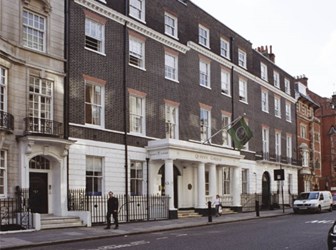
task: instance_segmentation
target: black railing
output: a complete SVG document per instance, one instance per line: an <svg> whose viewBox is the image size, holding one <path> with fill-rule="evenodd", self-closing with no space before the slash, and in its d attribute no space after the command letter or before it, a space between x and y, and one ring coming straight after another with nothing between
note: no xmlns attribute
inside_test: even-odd
<svg viewBox="0 0 336 250"><path fill-rule="evenodd" d="M39 118L27 117L25 119L24 117L25 127L25 134L36 134L52 136L59 137L63 136L63 124L59 122L51 120L43 119Z"/></svg>
<svg viewBox="0 0 336 250"><path fill-rule="evenodd" d="M28 205L28 201L29 197L28 196L29 192L28 189L20 189L18 186L16 189L16 197L10 198L0 199L0 231L18 230L27 229L33 228L33 224L32 215Z"/></svg>
<svg viewBox="0 0 336 250"><path fill-rule="evenodd" d="M169 197L165 196L152 195L150 196L135 196L115 195L119 201L119 213L118 218L120 222L155 220L164 220L169 218ZM107 203L108 196L103 196L87 195L84 189L73 189L68 191L68 209L71 211L90 211L91 217L91 221L93 224L106 223ZM127 206L129 209L128 214L127 211ZM127 200L128 206L125 205Z"/></svg>
<svg viewBox="0 0 336 250"><path fill-rule="evenodd" d="M259 206L259 210L270 210L277 209L281 207L284 202L284 206L291 207L295 198L295 195L289 194L284 194L284 201L282 201L282 195L278 193L268 194L269 195L262 194L258 193L260 194L242 194L241 196L242 210L244 212L255 211L256 207L256 201L258 201Z"/></svg>
<svg viewBox="0 0 336 250"><path fill-rule="evenodd" d="M10 114L6 112L2 111L0 111L0 129L2 130L13 131L14 129L14 119L13 115Z"/></svg>

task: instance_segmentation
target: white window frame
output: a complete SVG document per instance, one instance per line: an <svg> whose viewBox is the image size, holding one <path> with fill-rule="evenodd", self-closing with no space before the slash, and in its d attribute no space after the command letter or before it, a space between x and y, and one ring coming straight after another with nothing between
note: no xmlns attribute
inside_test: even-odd
<svg viewBox="0 0 336 250"><path fill-rule="evenodd" d="M146 126L145 128L146 123L145 102L146 101L145 97L130 94L129 98L129 102L130 126L130 133L145 135L146 133Z"/></svg>
<svg viewBox="0 0 336 250"><path fill-rule="evenodd" d="M179 129L178 131L179 123L179 110L177 106L166 103L165 106L165 114L166 134L166 138L177 139L179 139Z"/></svg>
<svg viewBox="0 0 336 250"><path fill-rule="evenodd" d="M85 49L99 53L104 54L105 52L105 25L98 22L86 16L85 21ZM96 41L96 46L88 46L88 42L89 42L91 38L91 43Z"/></svg>
<svg viewBox="0 0 336 250"><path fill-rule="evenodd" d="M145 184L144 177L144 162L138 161L131 161L130 168L130 192L131 196L139 196L144 195L144 187L145 189L144 182Z"/></svg>
<svg viewBox="0 0 336 250"><path fill-rule="evenodd" d="M7 184L8 182L7 177L8 179L7 170L7 163L8 165L7 156L7 151L5 150L0 150L0 180L2 179L0 186L0 198L4 198L7 197Z"/></svg>
<svg viewBox="0 0 336 250"><path fill-rule="evenodd" d="M289 173L288 176L287 180L288 178L288 194L291 194L293 190L292 191L293 183L293 174Z"/></svg>
<svg viewBox="0 0 336 250"><path fill-rule="evenodd" d="M231 75L229 71L224 69L221 69L221 93L228 96L231 96Z"/></svg>
<svg viewBox="0 0 336 250"><path fill-rule="evenodd" d="M268 91L264 89L262 89L261 94L261 101L262 111L268 113L269 113L269 98Z"/></svg>
<svg viewBox="0 0 336 250"><path fill-rule="evenodd" d="M238 49L238 64L239 66L245 68L243 69L247 69L247 56L246 52L240 49Z"/></svg>
<svg viewBox="0 0 336 250"><path fill-rule="evenodd" d="M210 33L209 29L200 24L199 25L199 44L208 48L210 47Z"/></svg>
<svg viewBox="0 0 336 250"><path fill-rule="evenodd" d="M309 167L309 153L308 149L302 149L301 154L302 152L302 167Z"/></svg>
<svg viewBox="0 0 336 250"><path fill-rule="evenodd" d="M5 68L1 66L0 67L0 111L7 112L7 108L8 104L7 105L8 99L7 93L8 87L8 70Z"/></svg>
<svg viewBox="0 0 336 250"><path fill-rule="evenodd" d="M269 128L267 127L262 127L262 136L263 152L263 159L268 160L269 160Z"/></svg>
<svg viewBox="0 0 336 250"><path fill-rule="evenodd" d="M300 137L306 139L307 139L307 125L303 124L300 124Z"/></svg>
<svg viewBox="0 0 336 250"><path fill-rule="evenodd" d="M200 110L200 136L202 142L206 141L209 137L210 139L211 133L211 114L210 110L209 110L202 108Z"/></svg>
<svg viewBox="0 0 336 250"><path fill-rule="evenodd" d="M281 162L281 132L279 131L275 131L275 150L276 160L277 162Z"/></svg>
<svg viewBox="0 0 336 250"><path fill-rule="evenodd" d="M286 109L286 121L291 122L292 122L291 109L291 104L288 102L286 102L286 107L285 105Z"/></svg>
<svg viewBox="0 0 336 250"><path fill-rule="evenodd" d="M231 194L231 168L229 167L225 167L223 170L223 194Z"/></svg>
<svg viewBox="0 0 336 250"><path fill-rule="evenodd" d="M225 58L230 59L230 45L229 41L225 40L227 39L221 38L220 41L220 52L221 56Z"/></svg>
<svg viewBox="0 0 336 250"><path fill-rule="evenodd" d="M286 138L286 152L287 162L290 164L292 160L292 137L291 135L287 135Z"/></svg>
<svg viewBox="0 0 336 250"><path fill-rule="evenodd" d="M22 34L22 38L23 46L31 49L43 52L47 51L46 50L46 41L47 27L46 18L29 10L25 9L24 8L22 15L22 23L23 27Z"/></svg>
<svg viewBox="0 0 336 250"><path fill-rule="evenodd" d="M248 102L247 95L247 80L242 78L239 78L239 100L242 102L246 103Z"/></svg>
<svg viewBox="0 0 336 250"><path fill-rule="evenodd" d="M89 193L88 192L88 188L87 188L86 188L88 196L89 195L96 196L102 196L103 194L103 157L102 157L87 155L86 158L86 169L85 167L86 172L85 177L86 187L87 187L88 183L87 184L87 179L90 178L94 181L92 183L93 185L93 192ZM95 186L94 184L96 180L97 182L97 190L94 190ZM92 172L92 174L88 176L88 172Z"/></svg>
<svg viewBox="0 0 336 250"><path fill-rule="evenodd" d="M129 65L130 65L137 68L144 69L145 69L145 42L142 40L130 35L129 38Z"/></svg>
<svg viewBox="0 0 336 250"><path fill-rule="evenodd" d="M285 94L286 92L289 96L291 93L290 84L290 80L286 78L285 78L284 82L285 86Z"/></svg>
<svg viewBox="0 0 336 250"><path fill-rule="evenodd" d="M204 87L210 88L210 62L200 59L199 64L199 77L200 85Z"/></svg>
<svg viewBox="0 0 336 250"><path fill-rule="evenodd" d="M242 194L247 194L248 192L248 169L242 169Z"/></svg>
<svg viewBox="0 0 336 250"><path fill-rule="evenodd" d="M268 72L267 65L261 62L260 65L261 75L261 79L262 79L268 82Z"/></svg>
<svg viewBox="0 0 336 250"><path fill-rule="evenodd" d="M129 0L129 15L142 22L145 22L145 0Z"/></svg>
<svg viewBox="0 0 336 250"><path fill-rule="evenodd" d="M274 85L275 87L280 88L280 76L278 72L277 71L273 71L273 75Z"/></svg>
<svg viewBox="0 0 336 250"><path fill-rule="evenodd" d="M40 78L33 75L29 76L28 110L29 118L31 118L32 124L29 125L34 132L48 133L52 133L54 132L47 129L52 129L52 127L48 127L50 120L53 120L53 88L54 83L49 80Z"/></svg>
<svg viewBox="0 0 336 250"><path fill-rule="evenodd" d="M105 87L93 81L85 80L85 124L90 126L99 127L104 127L104 122L105 118L104 114L105 106L104 98L105 94ZM91 112L91 122L89 121L89 117L87 117L88 108L90 108ZM91 88L91 92L86 92L90 90Z"/></svg>
<svg viewBox="0 0 336 250"><path fill-rule="evenodd" d="M274 96L274 113L276 117L281 118L281 98L277 96Z"/></svg>
<svg viewBox="0 0 336 250"><path fill-rule="evenodd" d="M165 34L170 36L174 38L178 38L178 21L177 17L172 15L169 13L165 12L164 16L165 30Z"/></svg>
<svg viewBox="0 0 336 250"><path fill-rule="evenodd" d="M171 80L178 82L178 56L175 54L170 53L166 51L165 54L165 78Z"/></svg>
<svg viewBox="0 0 336 250"><path fill-rule="evenodd" d="M229 125L231 124L231 115L226 114L222 114L222 128L226 128L222 130L222 145L226 147L232 147L231 137L227 130L229 129Z"/></svg>

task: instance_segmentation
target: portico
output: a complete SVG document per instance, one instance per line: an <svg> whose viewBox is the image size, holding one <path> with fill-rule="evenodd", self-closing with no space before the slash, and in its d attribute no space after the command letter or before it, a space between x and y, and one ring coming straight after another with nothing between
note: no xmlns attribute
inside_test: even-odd
<svg viewBox="0 0 336 250"><path fill-rule="evenodd" d="M240 161L243 157L238 151L196 143L189 142L171 139L161 139L163 140L150 141L146 148L150 160L149 165L149 190L150 194L160 194L170 196L169 207L170 213L172 218L177 213L177 209L189 208L193 208L197 210L203 210L207 209L207 201L212 199L217 194L223 194L223 169L230 168L232 173L231 190L230 195L232 198L231 206L240 206L240 197L241 189L239 183L240 165ZM159 169L164 165L164 181L159 173ZM178 169L179 175L174 174L174 168ZM173 200L178 198L178 201Z"/></svg>

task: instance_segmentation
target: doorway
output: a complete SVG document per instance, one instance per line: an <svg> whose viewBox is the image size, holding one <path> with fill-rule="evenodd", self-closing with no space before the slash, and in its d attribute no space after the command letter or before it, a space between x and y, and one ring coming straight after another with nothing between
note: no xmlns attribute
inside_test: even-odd
<svg viewBox="0 0 336 250"><path fill-rule="evenodd" d="M261 208L264 209L269 209L270 207L271 198L270 183L270 176L268 172L264 172L262 178L262 203Z"/></svg>
<svg viewBox="0 0 336 250"><path fill-rule="evenodd" d="M174 180L174 207L177 208L178 208L178 176L181 176L181 174L177 167L174 164L173 168ZM163 165L160 169L158 173L159 174L161 175L161 194L162 196L165 195L165 165Z"/></svg>
<svg viewBox="0 0 336 250"><path fill-rule="evenodd" d="M29 192L29 206L32 212L35 213L42 213L40 214L48 213L48 174L46 173L40 173L30 172L29 175L29 181L30 185Z"/></svg>

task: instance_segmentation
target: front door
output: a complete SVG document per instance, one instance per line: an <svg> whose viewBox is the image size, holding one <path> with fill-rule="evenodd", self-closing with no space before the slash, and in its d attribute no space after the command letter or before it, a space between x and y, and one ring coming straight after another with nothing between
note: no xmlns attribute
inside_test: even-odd
<svg viewBox="0 0 336 250"><path fill-rule="evenodd" d="M37 173L31 172L29 175L30 186L29 191L29 204L30 208L33 213L48 213L48 174L46 173Z"/></svg>
<svg viewBox="0 0 336 250"><path fill-rule="evenodd" d="M262 209L269 209L271 204L271 199L270 182L270 176L268 172L264 172L263 176L262 177Z"/></svg>

